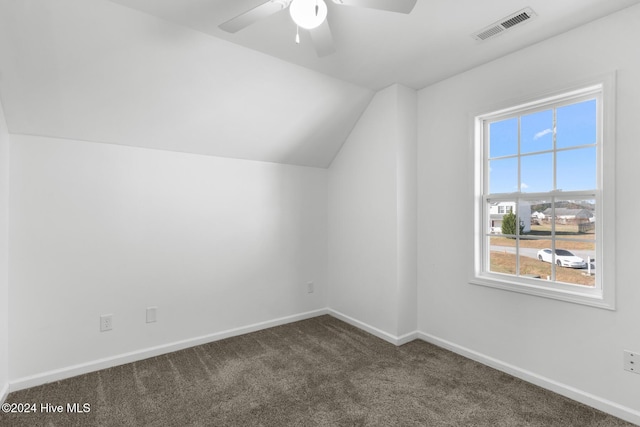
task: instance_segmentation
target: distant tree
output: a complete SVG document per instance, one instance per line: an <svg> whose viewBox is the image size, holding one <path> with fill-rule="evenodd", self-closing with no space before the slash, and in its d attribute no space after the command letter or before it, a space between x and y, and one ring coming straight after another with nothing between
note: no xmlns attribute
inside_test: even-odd
<svg viewBox="0 0 640 427"><path fill-rule="evenodd" d="M538 204L535 204L531 205L531 211L534 212L544 212L546 209L551 208L552 204L550 203L542 203Z"/></svg>
<svg viewBox="0 0 640 427"><path fill-rule="evenodd" d="M518 219L515 213L509 212L503 216L502 224L501 229L503 235L516 235L516 227L518 223ZM524 229L524 225L519 225L520 233L523 234Z"/></svg>

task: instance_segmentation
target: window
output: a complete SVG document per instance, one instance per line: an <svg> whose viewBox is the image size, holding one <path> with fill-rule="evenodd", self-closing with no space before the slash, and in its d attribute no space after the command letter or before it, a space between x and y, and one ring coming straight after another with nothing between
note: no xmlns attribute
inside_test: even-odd
<svg viewBox="0 0 640 427"><path fill-rule="evenodd" d="M612 126L611 77L596 84L475 117L476 186L475 205L476 238L473 283L608 308L614 308L613 285L613 214L612 165L603 160L613 158Z"/></svg>
<svg viewBox="0 0 640 427"><path fill-rule="evenodd" d="M511 205L507 206L503 205L498 205L498 213L501 214L505 214L513 212L513 207L515 207Z"/></svg>

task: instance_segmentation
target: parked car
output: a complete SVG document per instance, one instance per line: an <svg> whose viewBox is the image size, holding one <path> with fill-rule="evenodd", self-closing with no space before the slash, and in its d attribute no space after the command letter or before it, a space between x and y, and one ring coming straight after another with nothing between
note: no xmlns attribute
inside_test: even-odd
<svg viewBox="0 0 640 427"><path fill-rule="evenodd" d="M562 267L577 268L587 268L587 263L583 259L575 255L571 252L567 250L561 249L556 249L555 254L555 261L557 265ZM545 248L537 252L537 258L541 261L552 263L553 261L553 254L551 249Z"/></svg>

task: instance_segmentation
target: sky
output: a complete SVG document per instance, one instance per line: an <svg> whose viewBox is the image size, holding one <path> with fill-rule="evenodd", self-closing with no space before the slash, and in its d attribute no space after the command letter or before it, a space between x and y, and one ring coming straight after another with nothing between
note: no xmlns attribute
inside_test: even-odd
<svg viewBox="0 0 640 427"><path fill-rule="evenodd" d="M520 116L520 135L518 135L518 117L489 123L489 194L511 193L519 190L524 193L545 192L556 190L571 191L596 189L596 100L593 99L560 107L555 109L556 123L554 130L554 110L550 109ZM556 164L556 185L554 186L554 155ZM520 164L520 183L518 183L518 164ZM518 159L518 146L520 142L520 155Z"/></svg>

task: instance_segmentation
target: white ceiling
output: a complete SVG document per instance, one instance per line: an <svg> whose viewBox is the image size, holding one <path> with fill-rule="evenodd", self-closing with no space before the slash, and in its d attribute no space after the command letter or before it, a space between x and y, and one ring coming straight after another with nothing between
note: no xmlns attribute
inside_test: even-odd
<svg viewBox="0 0 640 427"><path fill-rule="evenodd" d="M111 0L118 3L188 27L361 86L377 90L396 83L418 89L486 62L571 29L639 2L635 0L419 0L410 15L377 10L337 5L332 0L325 0L328 8L328 20L335 40L336 53L326 57L318 58L308 37L303 30L301 45L294 44L296 28L286 9L234 34L219 30L218 25L267 0ZM537 18L494 39L478 42L472 38L471 34L525 7L530 7L538 14Z"/></svg>
<svg viewBox="0 0 640 427"><path fill-rule="evenodd" d="M251 0L0 0L0 96L10 133L98 142L326 168L342 145L376 90L397 82L417 89L636 3L640 0L513 0L420 0L410 15L335 5L329 1L329 18L338 52L319 60L305 34L300 45L294 44L295 27L285 11L232 35L219 30L216 26L262 1ZM469 34L529 5L539 17L492 40L477 43Z"/></svg>

